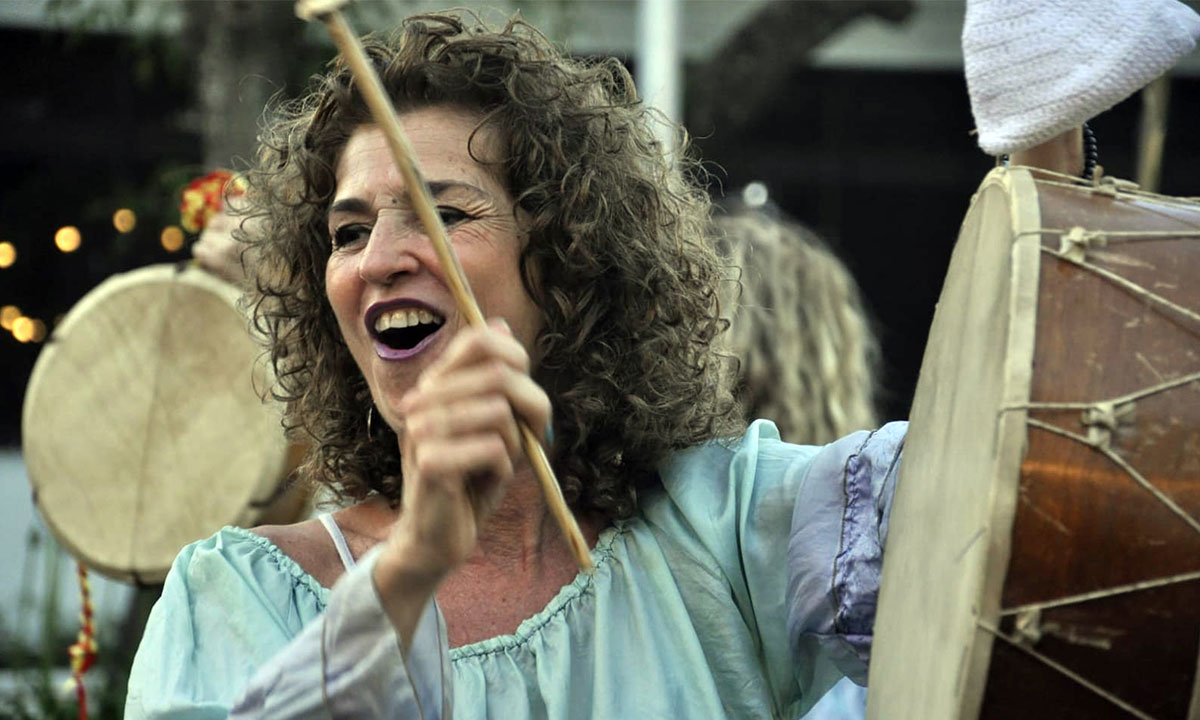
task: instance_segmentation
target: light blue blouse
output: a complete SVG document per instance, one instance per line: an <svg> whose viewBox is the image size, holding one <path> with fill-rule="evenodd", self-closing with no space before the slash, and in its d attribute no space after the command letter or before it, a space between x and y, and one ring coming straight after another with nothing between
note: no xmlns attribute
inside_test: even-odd
<svg viewBox="0 0 1200 720"><path fill-rule="evenodd" d="M864 682L887 516L905 427L901 423L854 435L821 449L781 443L773 424L759 420L736 442L708 444L679 453L661 468L662 487L641 497L639 515L603 530L592 554L596 571L575 577L542 611L523 622L515 633L448 650L437 605L429 603L404 658L371 584L372 553L329 592L265 538L230 527L181 551L151 617L132 669L126 718L224 718L236 704L235 717L446 717L467 718L798 718L844 674Z"/></svg>

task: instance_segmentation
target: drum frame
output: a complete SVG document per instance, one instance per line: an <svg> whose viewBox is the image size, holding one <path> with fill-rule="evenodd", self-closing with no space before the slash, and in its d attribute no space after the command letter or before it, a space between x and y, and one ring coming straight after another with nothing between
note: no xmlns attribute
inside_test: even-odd
<svg viewBox="0 0 1200 720"><path fill-rule="evenodd" d="M996 168L982 182L962 227L1008 219L1012 235L996 235L989 247L956 244L933 322L931 340L925 352L890 524L868 688L868 717L872 720L926 720L977 716L983 695L994 636L984 628L999 622L1000 594L1009 560L1011 530L1017 501L1017 483L993 483L995 477L1017 478L1026 445L1026 412L1001 409L1029 401L1035 324L1012 319L1036 317L1040 263L1040 211L1033 177L1024 169ZM967 356L963 347L1000 347L996 357ZM965 508L953 523L942 522L942 506ZM982 390L983 399L955 391L969 387ZM882 673L887 668L906 668L903 677ZM924 553L929 563L910 562ZM931 434L949 428L940 438Z"/></svg>
<svg viewBox="0 0 1200 720"><path fill-rule="evenodd" d="M1200 567L1195 560L1200 530L1200 491L1194 471L1200 434L1196 337L1200 332L1197 291L1189 271L1200 259L1197 245L1176 241L1200 238L1200 207L1196 201L1141 193L1129 182L1100 177L1091 184L1039 170L998 168L985 178L964 221L935 316L912 411L912 424L891 520L871 669L868 717L940 719L1006 718L1044 706L1048 717L1200 718L1200 674L1196 667Z"/></svg>

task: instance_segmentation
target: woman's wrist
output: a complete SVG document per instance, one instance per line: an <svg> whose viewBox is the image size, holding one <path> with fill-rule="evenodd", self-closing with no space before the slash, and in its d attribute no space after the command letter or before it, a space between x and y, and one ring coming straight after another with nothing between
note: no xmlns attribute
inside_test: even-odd
<svg viewBox="0 0 1200 720"><path fill-rule="evenodd" d="M381 551L372 569L372 579L384 610L400 637L402 652L407 653L418 622L424 609L433 598L438 586L447 573L446 569L437 565L422 557L423 553L408 551L389 542Z"/></svg>

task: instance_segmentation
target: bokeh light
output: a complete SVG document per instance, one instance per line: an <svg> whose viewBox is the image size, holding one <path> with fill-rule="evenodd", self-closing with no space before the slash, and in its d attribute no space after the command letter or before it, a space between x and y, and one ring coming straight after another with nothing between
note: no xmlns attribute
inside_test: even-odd
<svg viewBox="0 0 1200 720"><path fill-rule="evenodd" d="M16 247L10 242L0 242L0 268L7 268L13 265L17 256Z"/></svg>
<svg viewBox="0 0 1200 720"><path fill-rule="evenodd" d="M0 328L6 331L11 331L15 320L23 315L17 306L11 305L7 305L0 309Z"/></svg>
<svg viewBox="0 0 1200 720"><path fill-rule="evenodd" d="M137 220L136 214L130 208L121 208L115 212L112 219L114 227L119 233L126 234L130 232L135 228Z"/></svg>
<svg viewBox="0 0 1200 720"><path fill-rule="evenodd" d="M64 226L55 233L55 243L59 250L65 253L69 253L75 251L79 246L81 242L81 235L79 229L73 226Z"/></svg>
<svg viewBox="0 0 1200 720"><path fill-rule="evenodd" d="M31 340L31 342L38 343L42 342L45 338L47 333L47 328L44 322L39 319L33 319L33 330Z"/></svg>
<svg viewBox="0 0 1200 720"><path fill-rule="evenodd" d="M12 327L12 334L19 342L26 343L31 341L34 335L35 327L33 319L23 316L14 319Z"/></svg>
<svg viewBox="0 0 1200 720"><path fill-rule="evenodd" d="M769 193L765 184L759 181L755 181L746 185L742 193L743 197L743 201L749 208L758 208L764 206L767 202L769 198Z"/></svg>
<svg viewBox="0 0 1200 720"><path fill-rule="evenodd" d="M163 248L169 252L176 252L182 249L184 242L184 234L181 228L175 225L171 225L163 229L160 239Z"/></svg>

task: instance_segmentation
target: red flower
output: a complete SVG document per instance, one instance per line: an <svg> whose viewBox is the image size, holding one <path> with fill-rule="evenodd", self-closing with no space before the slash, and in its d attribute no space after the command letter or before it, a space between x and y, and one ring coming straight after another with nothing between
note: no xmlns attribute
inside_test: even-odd
<svg viewBox="0 0 1200 720"><path fill-rule="evenodd" d="M244 181L234 177L230 170L218 169L194 180L185 187L182 193L180 207L182 227L189 232L196 233L200 232L215 213L221 211L225 195L240 195L245 192Z"/></svg>

